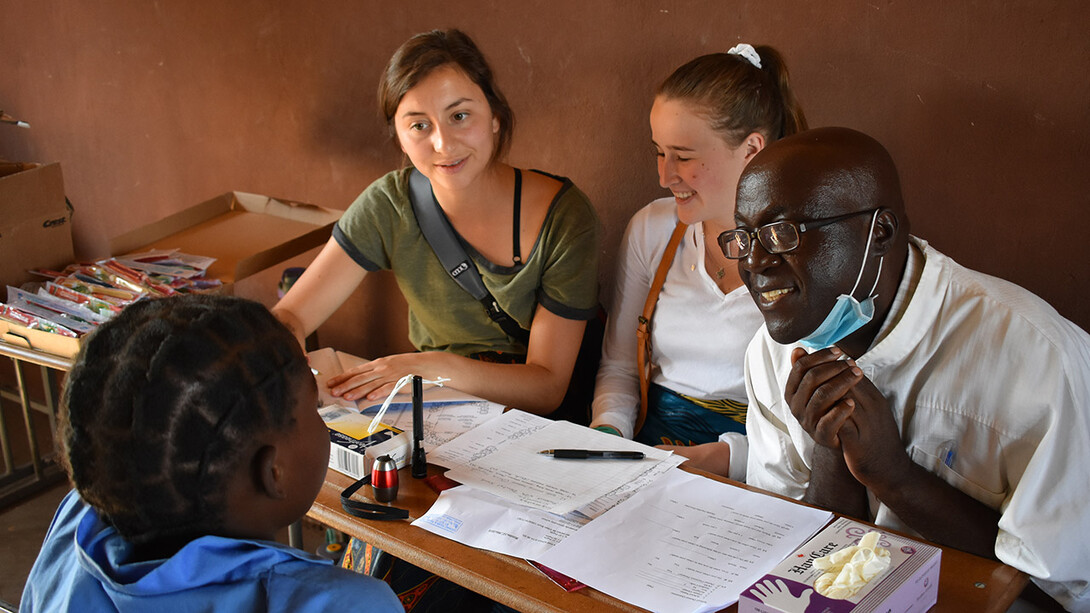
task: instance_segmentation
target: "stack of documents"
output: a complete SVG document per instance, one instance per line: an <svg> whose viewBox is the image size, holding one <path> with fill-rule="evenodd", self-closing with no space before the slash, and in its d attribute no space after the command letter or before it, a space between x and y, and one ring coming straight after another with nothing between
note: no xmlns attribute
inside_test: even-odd
<svg viewBox="0 0 1090 613"><path fill-rule="evenodd" d="M447 476L465 485L444 491L427 514L413 524L466 545L533 560L572 534L590 520L680 464L684 458L643 445L566 422L558 422L512 409L429 453L429 462L450 468ZM562 445L582 448L645 451L644 460L557 460L537 452L558 447Z"/></svg>
<svg viewBox="0 0 1090 613"><path fill-rule="evenodd" d="M412 525L467 545L537 562L619 599L653 611L690 612L719 610L737 601L740 593L828 523L832 514L678 470L684 457L567 422L558 422L476 399L452 390L431 388L425 391L425 433L429 462L448 468L447 476L464 485L443 491L432 508ZM353 412L361 425L370 423L377 405L355 406L329 394L323 381L364 361L332 350L319 350L308 355L319 382L323 410L344 420L343 412ZM643 459L559 459L539 452L560 448L643 452ZM395 430L411 430L410 398L406 395L392 403L381 426ZM383 449L398 440L407 448L408 438L400 435L380 445ZM331 449L331 467L337 453Z"/></svg>
<svg viewBox="0 0 1090 613"><path fill-rule="evenodd" d="M564 421L555 421L516 410L511 410L429 453L429 461L449 468L447 476L458 482L522 505L561 515L576 510L582 511L590 518L605 509L595 510L596 502L620 489L631 490L633 483L646 484L683 460L668 452ZM556 459L538 452L561 447L598 450L639 451L646 455L643 460L610 460L598 459L576 460Z"/></svg>
<svg viewBox="0 0 1090 613"><path fill-rule="evenodd" d="M624 601L654 611L690 612L716 611L737 601L741 592L763 576L831 520L832 513L786 501L679 470L675 470L602 515L536 559L540 563Z"/></svg>
<svg viewBox="0 0 1090 613"><path fill-rule="evenodd" d="M677 470L683 457L566 422L556 422L512 409L429 453L430 462L450 468L447 476L465 485L444 491L430 511L412 524L467 545L533 560L624 601L655 611L712 611L733 604L741 592L829 522L831 514ZM644 460L562 460L539 454L540 450L570 448L645 452Z"/></svg>

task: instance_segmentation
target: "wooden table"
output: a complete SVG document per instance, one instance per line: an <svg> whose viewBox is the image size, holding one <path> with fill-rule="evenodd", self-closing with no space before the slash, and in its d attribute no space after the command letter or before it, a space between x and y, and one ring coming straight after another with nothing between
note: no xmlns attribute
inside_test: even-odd
<svg viewBox="0 0 1090 613"><path fill-rule="evenodd" d="M332 470L328 471L326 481L308 516L328 526L370 543L395 556L494 600L524 612L638 612L644 610L587 587L575 592L566 592L521 559L463 545L411 525L410 522L424 515L438 497L424 481L413 479L407 468L399 472L400 489L395 506L409 509L410 521L379 521L359 519L344 512L340 503L340 492L353 483L351 478ZM962 613L966 611L1004 613L1022 591L1028 579L1024 573L1001 563L943 547L938 599L934 612ZM749 489L753 488L699 471L692 472ZM369 501L370 487L364 487L355 498ZM429 474L441 474L445 469L429 465ZM736 605L726 609L734 612Z"/></svg>

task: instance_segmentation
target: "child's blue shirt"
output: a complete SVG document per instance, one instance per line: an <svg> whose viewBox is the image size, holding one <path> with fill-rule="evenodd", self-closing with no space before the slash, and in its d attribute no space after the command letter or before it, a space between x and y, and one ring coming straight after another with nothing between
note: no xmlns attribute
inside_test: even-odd
<svg viewBox="0 0 1090 613"><path fill-rule="evenodd" d="M170 558L130 563L132 547L73 491L67 495L56 513L22 595L20 611L30 613L41 611L194 611L211 612L268 611L301 612L338 610L343 607L365 611L400 613L405 610L388 585L376 579L334 567L328 561L276 542L207 536L191 541Z"/></svg>

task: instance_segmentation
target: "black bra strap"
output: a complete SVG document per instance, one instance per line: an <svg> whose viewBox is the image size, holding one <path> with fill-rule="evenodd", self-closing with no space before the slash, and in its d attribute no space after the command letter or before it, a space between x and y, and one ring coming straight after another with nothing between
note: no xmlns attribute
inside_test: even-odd
<svg viewBox="0 0 1090 613"><path fill-rule="evenodd" d="M520 169L515 168L515 183L513 203L513 262L517 265L522 263L520 245L520 220L521 198L521 190L522 178Z"/></svg>

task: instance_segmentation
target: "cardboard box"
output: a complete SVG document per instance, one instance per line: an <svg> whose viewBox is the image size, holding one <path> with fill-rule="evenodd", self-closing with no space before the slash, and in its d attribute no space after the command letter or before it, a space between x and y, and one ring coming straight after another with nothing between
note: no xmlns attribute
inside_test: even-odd
<svg viewBox="0 0 1090 613"><path fill-rule="evenodd" d="M937 601L941 550L934 546L897 535L845 518L839 518L798 549L755 584L742 592L739 601L739 613L912 613L928 611ZM869 531L880 532L879 544L891 553L891 566L875 577L849 599L834 599L823 596L814 591L814 582L824 572L813 567L813 560L856 543Z"/></svg>
<svg viewBox="0 0 1090 613"><path fill-rule="evenodd" d="M62 268L74 261L71 233L71 213L67 206L61 170L59 163L43 164L0 162L0 267L0 288L10 285L17 287L33 279L27 270L34 268Z"/></svg>
<svg viewBox="0 0 1090 613"><path fill-rule="evenodd" d="M233 283L325 243L342 212L317 206L240 192L230 192L113 239L110 244L112 255L119 255L159 248L180 250L186 253L217 258L206 274L223 282L223 291L230 292ZM66 209L59 165L53 164L0 179L0 198L5 210L4 227L12 226L11 230L0 229L0 270L19 271L17 286L29 279L24 270L32 268L63 268L74 261L68 217L62 214ZM80 340L35 330L7 322L0 322L0 341L72 359L79 352ZM8 199L12 194L19 195L12 210L22 213L39 211L26 222L7 224ZM6 187L4 181L18 179L14 187Z"/></svg>
<svg viewBox="0 0 1090 613"><path fill-rule="evenodd" d="M353 409L334 405L319 407L319 413L329 430L331 443L330 448L329 467L358 480L368 474L375 458L384 455L389 455L395 462L399 469L409 464L409 439L402 430L382 423L373 434L368 434L367 429L374 416L366 416Z"/></svg>
<svg viewBox="0 0 1090 613"><path fill-rule="evenodd" d="M31 349L48 353L69 359L74 359L81 346L82 339L68 337L57 334L27 328L4 320L0 320L0 341L12 345L26 349Z"/></svg>
<svg viewBox="0 0 1090 613"><path fill-rule="evenodd" d="M74 260L71 234L71 214L66 201L61 169L59 164L16 163L0 161L0 273L0 289L9 285L18 287L34 278L26 270L34 268L62 269ZM6 321L0 321L0 340L19 347L48 352L67 358L73 358L79 348L79 340L23 327Z"/></svg>
<svg viewBox="0 0 1090 613"><path fill-rule="evenodd" d="M230 192L182 211L156 222L114 238L110 243L111 253L116 256L153 249L178 249L186 253L217 258L205 275L222 280L225 288L237 281L325 243L330 237L333 225L341 215L339 211L312 205L241 192Z"/></svg>

